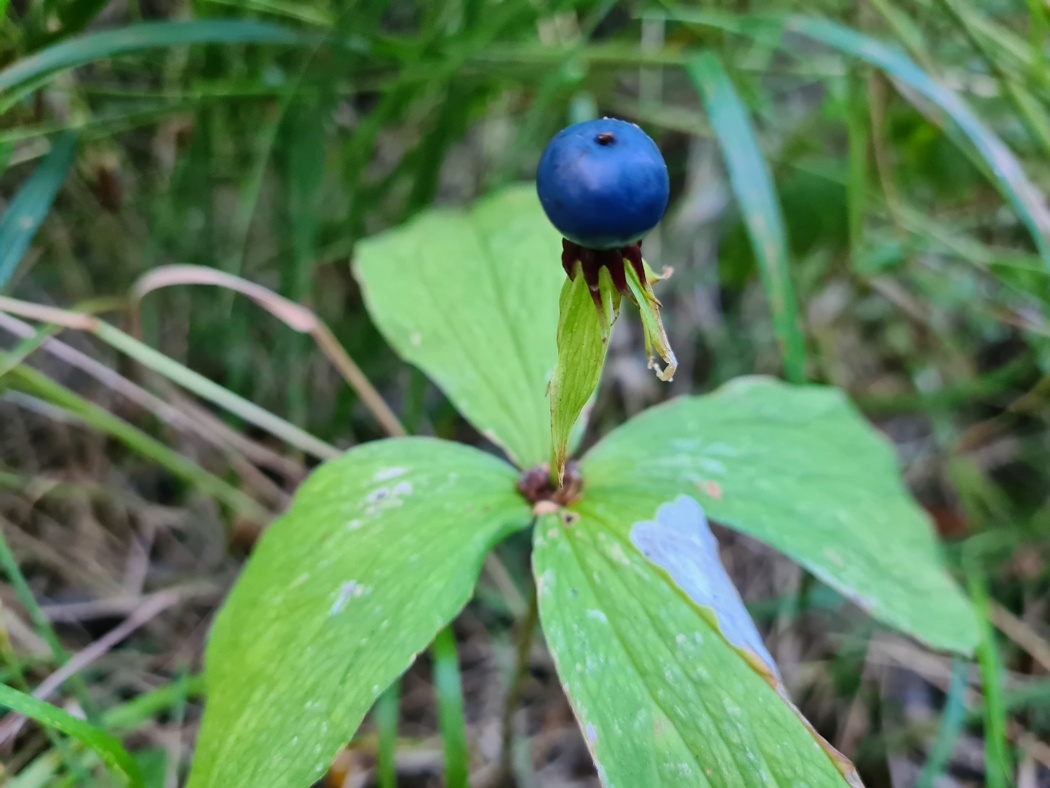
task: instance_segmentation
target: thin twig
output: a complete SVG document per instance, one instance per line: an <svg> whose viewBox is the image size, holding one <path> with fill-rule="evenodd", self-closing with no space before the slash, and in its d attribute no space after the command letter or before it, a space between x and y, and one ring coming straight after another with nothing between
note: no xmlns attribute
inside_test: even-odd
<svg viewBox="0 0 1050 788"><path fill-rule="evenodd" d="M203 440L225 454L241 476L263 491L272 503L283 507L285 500L283 492L261 474L254 470L236 451L245 449L245 444L255 445L243 438L237 445L228 445L234 442L221 440L227 434L215 429L213 425L204 424L200 418L191 417L99 361L58 339L45 337L45 333L11 315L0 312L0 328L26 340L40 339L42 348L56 358L83 372L129 401L149 412L169 426Z"/></svg>
<svg viewBox="0 0 1050 788"><path fill-rule="evenodd" d="M993 600L990 604L990 617L994 626L1009 639L1024 650L1029 656L1045 670L1050 674L1050 644L1045 640L1027 623Z"/></svg>
<svg viewBox="0 0 1050 788"><path fill-rule="evenodd" d="M202 266L190 265L169 265L151 271L137 281L131 290L131 303L133 326L137 326L139 306L143 297L154 290L177 285L208 285L230 289L243 295L297 332L311 336L319 348L365 405L382 428L390 437L404 437L407 433L396 416L322 320L312 310L281 296L262 286L235 275Z"/></svg>
<svg viewBox="0 0 1050 788"><path fill-rule="evenodd" d="M149 368L258 427L267 431L304 452L320 459L331 459L342 454L338 449L283 419L219 385L113 326L93 316L22 301L0 296L0 311L47 323L85 331Z"/></svg>
<svg viewBox="0 0 1050 788"><path fill-rule="evenodd" d="M5 532L16 527L0 514L0 567L7 576L18 600L25 609L30 619L40 636L49 647L55 664L61 666L71 661L70 655L61 644L55 630L37 602L8 544ZM88 694L86 684L79 678L72 685L73 691L89 719L95 716L95 709Z"/></svg>
<svg viewBox="0 0 1050 788"><path fill-rule="evenodd" d="M168 608L179 602L182 598L178 592L166 591L149 597L120 624L104 636L76 654L40 684L33 693L34 698L45 700L53 694L61 685L109 651L120 642ZM0 744L17 735L25 721L25 717L18 715L10 715L0 723Z"/></svg>

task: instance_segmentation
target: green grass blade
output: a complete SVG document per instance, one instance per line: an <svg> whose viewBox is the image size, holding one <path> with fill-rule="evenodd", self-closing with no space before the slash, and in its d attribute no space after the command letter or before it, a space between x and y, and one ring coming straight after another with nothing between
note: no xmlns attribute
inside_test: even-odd
<svg viewBox="0 0 1050 788"><path fill-rule="evenodd" d="M869 63L910 88L949 115L972 144L990 169L1001 191L1028 229L1046 266L1050 270L1050 214L1042 204L1038 191L1028 178L1017 158L999 137L975 115L957 94L937 83L906 56L887 45L837 24L822 20L793 17L786 22L786 30L800 34Z"/></svg>
<svg viewBox="0 0 1050 788"><path fill-rule="evenodd" d="M847 195L849 226L849 239L852 263L857 265L863 254L864 232L864 218L866 214L868 186L869 116L867 101L865 75L858 70L847 78L847 136L848 144Z"/></svg>
<svg viewBox="0 0 1050 788"><path fill-rule="evenodd" d="M966 720L967 662L957 657L953 661L951 678L941 722L937 735L918 779L918 788L933 788L934 784L943 774L964 728Z"/></svg>
<svg viewBox="0 0 1050 788"><path fill-rule="evenodd" d="M98 338L147 367L200 396L218 405L310 454L320 459L330 459L341 454L339 450L290 423L193 371L120 330L102 321L97 321L95 332Z"/></svg>
<svg viewBox="0 0 1050 788"><path fill-rule="evenodd" d="M268 23L243 20L215 20L209 20L143 23L84 35L56 44L0 70L0 91L6 91L46 74L75 67L114 56L145 50L197 44L265 44L288 45L317 44L318 36L304 34L292 29Z"/></svg>
<svg viewBox="0 0 1050 788"><path fill-rule="evenodd" d="M209 401L319 459L330 459L342 454L337 448L206 378L106 322L85 314L46 307L0 296L0 310L43 322L92 333L102 341L155 372Z"/></svg>
<svg viewBox="0 0 1050 788"><path fill-rule="evenodd" d="M143 784L137 765L116 738L50 704L0 683L0 706L26 716L49 728L65 733L95 751L102 759L121 779L125 785L137 787Z"/></svg>
<svg viewBox="0 0 1050 788"><path fill-rule="evenodd" d="M183 674L170 683L159 688L142 694L123 704L107 710L102 714L102 723L108 729L117 733L129 733L152 721L159 714L169 712L171 708L187 700L201 697L204 693L204 678L202 674L188 675Z"/></svg>
<svg viewBox="0 0 1050 788"><path fill-rule="evenodd" d="M1039 78L1045 79L1046 69L1045 41L1050 33L1050 11L1043 0L1028 0L1028 6L1030 18L1029 31L1030 49L1033 75Z"/></svg>
<svg viewBox="0 0 1050 788"><path fill-rule="evenodd" d="M7 578L15 597L23 607L37 632L47 645L51 653L54 664L60 666L66 664L71 657L62 645L50 621L38 603L3 533L0 533L0 569ZM80 703L88 719L94 721L96 710L83 677L78 674L71 677L68 685Z"/></svg>
<svg viewBox="0 0 1050 788"><path fill-rule="evenodd" d="M1002 659L996 644L994 630L990 618L990 605L988 589L981 569L971 557L965 562L969 589L979 619L980 637L977 653L985 699L984 716L985 760L985 777L987 788L1006 788L1010 783L1011 768L1007 740L1007 713L1004 699Z"/></svg>
<svg viewBox="0 0 1050 788"><path fill-rule="evenodd" d="M14 198L0 221L0 293L5 288L48 212L57 193L75 159L76 134L66 133L57 138L48 155Z"/></svg>
<svg viewBox="0 0 1050 788"><path fill-rule="evenodd" d="M395 756L396 752L400 707L401 683L398 679L377 700L374 712L378 738L377 768L377 777L379 788L397 788L397 777Z"/></svg>
<svg viewBox="0 0 1050 788"><path fill-rule="evenodd" d="M798 312L789 270L786 237L781 213L768 166L760 150L743 104L717 56L707 51L690 62L686 69L701 97L725 160L734 192L744 217L772 314L775 330L781 349L786 378L793 383L805 382L806 352L804 339L798 324Z"/></svg>
<svg viewBox="0 0 1050 788"><path fill-rule="evenodd" d="M973 146L990 171L995 184L1018 215L1030 234L1046 268L1050 271L1050 211L1043 205L1040 193L1027 176L1016 156L996 134L976 116L957 94L939 84L903 53L891 46L831 21L797 16L773 16L741 18L729 15L676 8L670 12L659 16L689 23L713 27L749 37L772 45L778 42L785 46L791 44L781 40L783 32L793 33L820 43L868 63L929 101L950 117Z"/></svg>
<svg viewBox="0 0 1050 788"><path fill-rule="evenodd" d="M0 358L0 381L9 372L21 364L27 358L39 349L62 329L58 326L47 326L34 334L24 339Z"/></svg>
<svg viewBox="0 0 1050 788"><path fill-rule="evenodd" d="M446 627L437 636L433 644L434 666L433 679L438 702L439 724L445 750L446 784L449 788L468 788L469 768L461 682L455 638L451 628Z"/></svg>

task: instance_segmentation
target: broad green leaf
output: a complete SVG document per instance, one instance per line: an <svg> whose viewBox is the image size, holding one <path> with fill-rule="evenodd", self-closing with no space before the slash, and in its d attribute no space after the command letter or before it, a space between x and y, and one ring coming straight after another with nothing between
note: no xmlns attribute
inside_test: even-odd
<svg viewBox="0 0 1050 788"><path fill-rule="evenodd" d="M572 441L574 426L598 387L608 348L612 327L618 317L621 298L614 285L607 269L600 269L598 297L601 303L601 312L578 265L574 279L566 279L562 289L557 337L558 357L550 385L550 410L551 438L553 443L552 470L560 486Z"/></svg>
<svg viewBox="0 0 1050 788"><path fill-rule="evenodd" d="M70 736L94 751L111 770L128 786L142 786L143 782L136 763L116 738L86 722L76 718L59 708L0 683L0 709L5 708L30 718L41 724Z"/></svg>
<svg viewBox="0 0 1050 788"><path fill-rule="evenodd" d="M977 642L976 623L969 602L945 572L934 531L901 482L893 451L836 390L822 387L794 387L769 379L744 377L705 397L678 399L640 415L606 437L585 457L581 468L588 494L604 495L609 490L649 490L667 500L679 493L698 496L708 517L760 540L793 558L826 583L844 593L879 620L908 633L934 647L969 653Z"/></svg>
<svg viewBox="0 0 1050 788"><path fill-rule="evenodd" d="M787 378L797 384L805 381L806 352L804 339L799 327L796 300L789 270L786 236L780 208L766 161L759 147L744 107L719 58L713 52L705 52L689 63L686 68L700 95L725 160L732 187L744 218L770 308Z"/></svg>
<svg viewBox="0 0 1050 788"><path fill-rule="evenodd" d="M209 19L211 20L148 22L85 34L56 44L15 62L0 72L0 91L6 91L29 82L49 73L84 65L98 60L139 51L193 44L234 44L241 43L291 45L316 45L324 40L316 35L305 34L294 29L257 21Z"/></svg>
<svg viewBox="0 0 1050 788"><path fill-rule="evenodd" d="M550 460L549 410L545 392L555 365L559 294L564 278L558 234L548 224L531 184L503 190L478 202L471 211L431 210L403 226L358 244L356 268L372 318L401 357L425 371L442 389L460 412L522 467L531 467Z"/></svg>
<svg viewBox="0 0 1050 788"><path fill-rule="evenodd" d="M1018 159L997 134L982 121L956 93L933 79L907 56L892 46L830 21L799 16L755 16L744 18L721 13L677 8L661 16L685 22L716 27L767 41L775 40L783 33L793 33L825 45L870 64L933 104L950 117L967 138L988 167L996 185L1014 209L1030 233L1046 268L1050 270L1050 211L1045 206L1040 192L1028 177Z"/></svg>
<svg viewBox="0 0 1050 788"><path fill-rule="evenodd" d="M215 622L206 656L207 701L190 786L309 786L322 775L341 745L349 741L379 694L402 673L469 600L484 557L496 543L531 520L529 508L515 490L516 471L502 461L466 446L416 437L369 443L321 466L300 489L290 510L264 535Z"/></svg>
<svg viewBox="0 0 1050 788"><path fill-rule="evenodd" d="M75 133L67 132L56 139L48 155L10 203L0 222L0 292L4 289L24 255L50 208L58 191L75 159L76 137Z"/></svg>
<svg viewBox="0 0 1050 788"><path fill-rule="evenodd" d="M719 564L717 546L697 502L683 496L667 506L650 490L587 489L576 506L539 520L534 537L534 558L542 625L557 668L603 782L609 788L668 785L711 786L839 786L860 783L850 764L814 733L787 698L770 659L733 586Z"/></svg>

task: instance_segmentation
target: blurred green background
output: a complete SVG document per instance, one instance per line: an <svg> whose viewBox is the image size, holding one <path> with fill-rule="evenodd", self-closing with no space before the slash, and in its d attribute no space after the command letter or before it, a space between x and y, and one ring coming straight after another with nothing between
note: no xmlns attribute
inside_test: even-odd
<svg viewBox="0 0 1050 788"><path fill-rule="evenodd" d="M31 303L99 313L185 366L340 449L384 433L311 340L227 289L173 287L144 296L138 327L128 321L129 294L140 276L164 264L192 263L240 276L315 311L411 431L481 443L434 387L395 356L370 323L350 268L356 242L434 205L460 205L501 184L530 179L549 137L571 122L608 114L636 122L656 140L668 162L673 195L665 222L644 244L650 264L675 268L658 293L681 368L672 385L660 384L645 367L640 328L629 313L616 332L588 441L668 395L707 391L734 375L782 372L768 298L707 112L684 66L700 52L716 52L747 108L780 199L811 380L840 386L896 445L910 487L938 525L953 569L979 602L989 635L975 664L955 663L886 632L778 556L722 531L726 559L801 708L827 738L854 759L869 785L1050 785L1050 309L1050 62L1050 7L1042 0L726 0L702 3L495 0L327 2L323 0L0 0L0 294ZM250 522L280 509L313 460L227 413L210 412L89 333L66 329L58 352L0 313L0 522L4 535L4 683L36 687L70 653L89 648L163 593L175 599L111 644L50 700L96 710L152 770L157 785L175 785L188 764L199 706L199 656L209 621L257 532ZM527 538L504 544L457 628L473 784L484 784L513 654L512 629L527 583ZM530 663L515 772L522 785L590 785L596 779L546 656L538 644ZM395 761L398 785L439 785L443 775L429 663L424 660L405 678ZM0 752L15 785L88 784L104 778L71 746L31 725L15 736L0 723ZM375 735L365 731L329 785L377 784ZM221 447L180 426L179 418L209 425ZM42 223L11 220L16 202Z"/></svg>

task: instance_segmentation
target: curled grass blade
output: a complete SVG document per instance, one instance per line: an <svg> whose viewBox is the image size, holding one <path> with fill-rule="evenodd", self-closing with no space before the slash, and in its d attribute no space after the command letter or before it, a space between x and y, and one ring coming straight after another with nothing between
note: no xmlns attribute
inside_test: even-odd
<svg viewBox="0 0 1050 788"><path fill-rule="evenodd" d="M982 121L955 92L938 83L906 55L889 45L831 21L800 16L751 17L745 20L729 15L675 8L665 17L688 23L714 27L766 42L790 47L791 39L782 40L782 33L791 33L832 48L870 64L934 105L951 119L970 142L990 171L994 183L1015 211L1029 232L1046 268L1050 271L1050 211L1044 206L1041 194L1028 177L1017 158L997 134Z"/></svg>
<svg viewBox="0 0 1050 788"><path fill-rule="evenodd" d="M804 339L798 324L798 310L790 277L785 228L768 166L760 150L743 104L718 57L709 51L690 61L686 69L700 95L726 163L734 193L741 209L769 303L787 379L795 384L805 382L806 351Z"/></svg>
<svg viewBox="0 0 1050 788"><path fill-rule="evenodd" d="M0 296L0 311L6 312L42 322L88 332L152 370L198 395L283 440L310 455L322 459L330 459L341 454L338 449L208 379L148 346L117 328L91 315L38 305Z"/></svg>
<svg viewBox="0 0 1050 788"><path fill-rule="evenodd" d="M82 35L51 46L31 56L17 61L0 72L0 91L8 91L45 75L87 64L105 58L146 50L197 44L236 44L243 43L289 45L308 45L317 43L318 36L304 34L292 29L268 23L244 20L214 20L205 20L144 23Z"/></svg>
<svg viewBox="0 0 1050 788"><path fill-rule="evenodd" d="M111 770L122 779L123 784L137 788L144 783L135 762L116 738L52 705L0 683L0 706L31 718L42 725L69 735L97 753Z"/></svg>
<svg viewBox="0 0 1050 788"><path fill-rule="evenodd" d="M894 79L906 85L950 116L974 147L990 169L997 185L1027 228L1046 266L1050 270L1050 213L1044 205L1039 191L1028 178L1017 158L1001 139L973 113L957 94L936 82L907 57L889 46L829 21L792 17L788 22L787 29L866 61Z"/></svg>
<svg viewBox="0 0 1050 788"><path fill-rule="evenodd" d="M326 324L312 311L261 286L237 276L203 266L187 265L172 265L157 268L140 278L132 288L133 310L136 314L142 298L148 293L161 288L189 284L218 286L240 293L297 332L309 335L369 410L378 423L390 437L401 437L407 434L396 416L360 369L340 344Z"/></svg>

